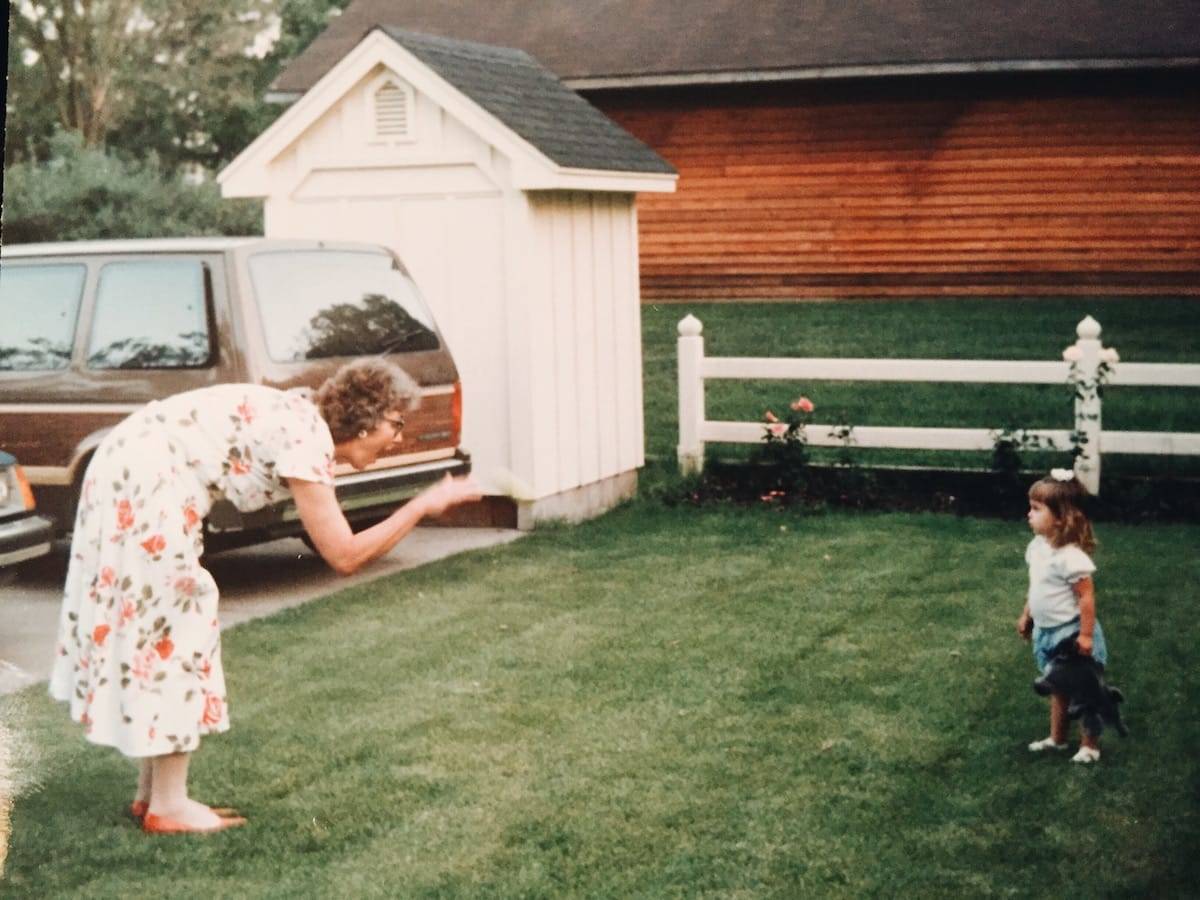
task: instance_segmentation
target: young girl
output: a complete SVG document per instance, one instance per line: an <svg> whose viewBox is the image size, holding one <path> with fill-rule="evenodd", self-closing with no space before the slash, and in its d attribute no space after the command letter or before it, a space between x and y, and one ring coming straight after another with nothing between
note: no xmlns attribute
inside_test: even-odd
<svg viewBox="0 0 1200 900"><path fill-rule="evenodd" d="M1080 507L1087 493L1070 469L1056 469L1030 487L1028 521L1034 535L1024 555L1029 569L1029 589L1027 601L1016 626L1023 639L1032 639L1034 656L1040 672L1046 672L1054 647L1074 635L1080 652L1104 667L1108 657L1102 628L1096 618L1094 590L1091 574L1097 569L1090 556L1096 546L1091 525ZM1068 742L1068 697L1053 693L1050 702L1050 737L1030 743L1029 751L1065 750ZM1097 738L1082 730L1081 747L1071 761L1091 764L1101 758Z"/></svg>

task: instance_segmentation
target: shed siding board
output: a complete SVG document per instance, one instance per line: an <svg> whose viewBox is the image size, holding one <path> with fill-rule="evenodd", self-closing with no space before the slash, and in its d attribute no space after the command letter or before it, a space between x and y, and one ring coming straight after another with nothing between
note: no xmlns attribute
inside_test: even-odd
<svg viewBox="0 0 1200 900"><path fill-rule="evenodd" d="M596 264L593 270L594 324L593 338L596 350L596 380L598 421L602 424L597 433L600 478L617 473L617 455L619 426L616 390L616 357L614 344L615 322L615 303L612 267L611 212L606 196L593 195L591 199L590 222L592 257Z"/></svg>
<svg viewBox="0 0 1200 900"><path fill-rule="evenodd" d="M572 193L570 203L573 263L573 296L576 306L576 379L579 405L580 461L581 482L587 484L600 478L600 467L598 414L599 410L597 358L595 331L594 261L591 255L591 199L587 194Z"/></svg>
<svg viewBox="0 0 1200 900"><path fill-rule="evenodd" d="M501 330L491 338L502 335L509 356L508 377L511 471L533 487L535 495L540 495L539 479L544 480L548 474L538 471L537 450L545 423L538 420L534 405L534 386L539 374L539 354L534 335L535 321L541 300L533 283L530 250L533 231L526 198L520 191L510 191L504 197L504 232L498 237L502 247L504 318Z"/></svg>
<svg viewBox="0 0 1200 900"><path fill-rule="evenodd" d="M525 479L539 497L552 494L565 487L561 466L562 425L559 414L557 375L556 318L557 299L554 290L552 219L527 193L519 196L527 208L529 239L513 250L529 269L526 296L528 300L528 327L523 346L516 349L519 354L527 346L533 368L529 402L532 422L532 474Z"/></svg>
<svg viewBox="0 0 1200 900"><path fill-rule="evenodd" d="M641 376L640 310L637 302L638 292L635 242L636 238L634 198L614 195L611 199L612 211L611 224L616 333L615 340L619 438L618 470L622 471L640 467L643 463L643 414L640 389Z"/></svg>
<svg viewBox="0 0 1200 900"><path fill-rule="evenodd" d="M552 272L553 319L554 325L553 349L555 364L554 377L558 426L558 468L563 488L582 485L580 433L580 406L577 400L579 380L575 347L577 336L577 305L574 300L572 270L574 254L573 231L571 212L573 205L570 196L559 192L535 194L535 204L543 221L549 221L550 247L546 257Z"/></svg>
<svg viewBox="0 0 1200 900"><path fill-rule="evenodd" d="M553 268L547 256L548 223L525 192L515 191L506 199L505 240L511 243L505 259L510 261L506 302L510 364L512 443L512 470L533 489L534 497L545 497L562 489L558 468L559 446L558 410L554 383L554 308L556 301L552 293Z"/></svg>
<svg viewBox="0 0 1200 900"><path fill-rule="evenodd" d="M787 85L592 93L590 100L674 164L681 174L676 195L643 195L638 206L643 299L952 294L1124 293L1157 292L1200 293L1200 91L1195 77L1094 76L901 80L891 84Z"/></svg>

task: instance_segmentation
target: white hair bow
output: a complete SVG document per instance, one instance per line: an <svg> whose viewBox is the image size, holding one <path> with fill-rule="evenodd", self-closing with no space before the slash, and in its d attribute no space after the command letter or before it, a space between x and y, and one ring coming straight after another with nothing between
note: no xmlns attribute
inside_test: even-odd
<svg viewBox="0 0 1200 900"><path fill-rule="evenodd" d="M1067 482L1073 480L1075 476L1073 469L1055 468L1050 471L1050 475L1053 480L1060 482Z"/></svg>

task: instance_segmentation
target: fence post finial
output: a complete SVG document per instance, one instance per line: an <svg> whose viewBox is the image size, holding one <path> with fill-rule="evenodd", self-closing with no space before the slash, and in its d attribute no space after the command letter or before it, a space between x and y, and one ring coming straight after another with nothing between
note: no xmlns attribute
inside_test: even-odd
<svg viewBox="0 0 1200 900"><path fill-rule="evenodd" d="M703 469L705 446L700 434L705 414L704 382L702 373L704 353L704 343L701 320L690 314L678 322L677 361L678 382L679 442L677 449L678 464L683 474L699 473Z"/></svg>
<svg viewBox="0 0 1200 900"><path fill-rule="evenodd" d="M702 332L703 327L701 321L692 314L687 314L678 324L677 328L679 336L699 336Z"/></svg>

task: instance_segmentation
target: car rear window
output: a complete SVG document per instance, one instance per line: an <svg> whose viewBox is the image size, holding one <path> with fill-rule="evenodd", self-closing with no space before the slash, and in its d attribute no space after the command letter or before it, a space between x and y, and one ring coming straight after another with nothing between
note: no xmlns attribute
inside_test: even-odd
<svg viewBox="0 0 1200 900"><path fill-rule="evenodd" d="M4 264L0 271L0 370L64 370L70 362L79 307L86 275L86 267L80 264L22 265Z"/></svg>
<svg viewBox="0 0 1200 900"><path fill-rule="evenodd" d="M95 369L146 369L199 367L208 364L212 355L208 318L206 277L203 264L195 259L125 261L106 264L101 270L97 291L87 358L88 367Z"/></svg>
<svg viewBox="0 0 1200 900"><path fill-rule="evenodd" d="M375 252L319 251L272 251L255 254L248 261L270 357L277 361L297 361L335 357L432 350L440 348L432 317L410 278L386 255Z"/></svg>

